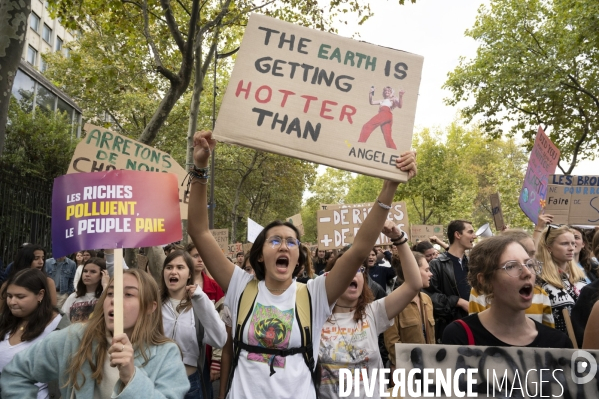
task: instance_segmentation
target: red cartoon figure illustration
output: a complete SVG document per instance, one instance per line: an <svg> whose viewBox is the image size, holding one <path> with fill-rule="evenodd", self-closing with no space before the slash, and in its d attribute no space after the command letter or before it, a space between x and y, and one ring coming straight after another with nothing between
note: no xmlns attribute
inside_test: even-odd
<svg viewBox="0 0 599 399"><path fill-rule="evenodd" d="M363 125L358 142L365 143L373 131L380 126L382 131L387 148L397 149L392 137L392 131L393 115L391 111L396 107L402 108L404 91L400 89L396 98L393 89L389 86L383 87L383 99L381 100L373 101L373 98L375 89L372 85L369 95L369 101L371 105L379 105L379 109L378 113Z"/></svg>

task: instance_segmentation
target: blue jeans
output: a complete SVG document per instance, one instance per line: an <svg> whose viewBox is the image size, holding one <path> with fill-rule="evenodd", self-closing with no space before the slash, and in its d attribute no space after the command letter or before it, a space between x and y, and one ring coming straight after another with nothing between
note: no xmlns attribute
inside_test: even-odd
<svg viewBox="0 0 599 399"><path fill-rule="evenodd" d="M196 372L188 376L190 384L190 388L186 395L185 395L184 399L203 399L202 390L202 383L199 369Z"/></svg>

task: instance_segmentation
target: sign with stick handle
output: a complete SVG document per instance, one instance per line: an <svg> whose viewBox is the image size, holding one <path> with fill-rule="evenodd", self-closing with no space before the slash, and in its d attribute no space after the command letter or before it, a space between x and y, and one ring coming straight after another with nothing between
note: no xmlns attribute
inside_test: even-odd
<svg viewBox="0 0 599 399"><path fill-rule="evenodd" d="M135 171L111 170L103 172L70 174L56 178L54 182L52 204L52 247L54 257L60 257L82 250L94 248L114 249L114 312L115 334L123 333L123 248L155 246L181 240L182 232L180 220L177 177L169 173L141 172Z"/></svg>

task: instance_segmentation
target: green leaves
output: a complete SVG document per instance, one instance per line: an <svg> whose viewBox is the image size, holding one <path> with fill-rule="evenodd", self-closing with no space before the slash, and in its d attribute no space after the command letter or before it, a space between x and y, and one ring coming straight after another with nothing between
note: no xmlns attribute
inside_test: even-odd
<svg viewBox="0 0 599 399"><path fill-rule="evenodd" d="M481 7L475 26L465 33L480 43L475 59L461 60L460 65L451 73L444 87L452 91L452 97L446 100L449 105L467 104L462 111L467 121L480 116L482 130L492 137L500 137L506 121L510 126L509 135L521 133L528 142L526 148L531 149L538 126L542 125L563 154L559 166L565 172L570 173L580 156L594 159L599 144L596 132L599 127L599 31L598 27L599 3L593 0L557 0L550 2L535 0L493 0L489 8Z"/></svg>
<svg viewBox="0 0 599 399"><path fill-rule="evenodd" d="M35 116L31 113L22 110L15 99L11 98L9 110L9 120L6 131L6 147L2 160L24 171L31 172L46 179L51 180L66 173L72 156L78 141L75 137L74 128L64 115L43 112L41 107L37 108Z"/></svg>

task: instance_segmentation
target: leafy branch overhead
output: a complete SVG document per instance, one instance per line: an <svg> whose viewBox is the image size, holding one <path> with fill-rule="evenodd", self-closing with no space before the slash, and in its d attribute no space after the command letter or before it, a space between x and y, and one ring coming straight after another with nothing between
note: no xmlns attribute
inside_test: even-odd
<svg viewBox="0 0 599 399"><path fill-rule="evenodd" d="M599 2L592 0L557 0L550 2L539 0L491 0L489 7L481 6L475 26L465 34L480 42L476 57L471 60L462 59L459 66L450 74L445 86L453 95L445 101L450 105L466 104L462 111L468 122L479 115L484 132L494 137L501 135L504 122L511 124L510 134L522 133L531 150L538 125L542 125L563 154L558 167L565 173L570 173L580 158L594 159L598 149L599 109L599 41Z"/></svg>

